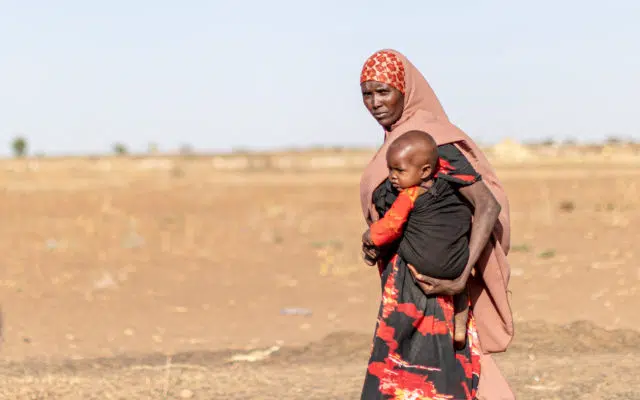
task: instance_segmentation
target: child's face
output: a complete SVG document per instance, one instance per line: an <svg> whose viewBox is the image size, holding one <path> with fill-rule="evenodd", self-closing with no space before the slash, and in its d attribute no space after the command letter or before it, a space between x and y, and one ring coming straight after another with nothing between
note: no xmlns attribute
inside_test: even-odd
<svg viewBox="0 0 640 400"><path fill-rule="evenodd" d="M421 184L423 180L429 177L430 169L430 165L418 165L414 162L412 162L411 151L393 151L387 153L387 160L389 172L389 179L394 188L399 189L403 189L419 185Z"/></svg>

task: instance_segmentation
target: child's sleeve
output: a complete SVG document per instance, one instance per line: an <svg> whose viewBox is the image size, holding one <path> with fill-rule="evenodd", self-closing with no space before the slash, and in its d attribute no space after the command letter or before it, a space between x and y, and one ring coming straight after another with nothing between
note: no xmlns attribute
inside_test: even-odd
<svg viewBox="0 0 640 400"><path fill-rule="evenodd" d="M370 227L370 237L372 242L378 247L384 246L397 240L402 234L402 229L407 220L410 213L414 206L416 199L420 193L420 187L414 187L402 190L390 208L381 219L373 223Z"/></svg>

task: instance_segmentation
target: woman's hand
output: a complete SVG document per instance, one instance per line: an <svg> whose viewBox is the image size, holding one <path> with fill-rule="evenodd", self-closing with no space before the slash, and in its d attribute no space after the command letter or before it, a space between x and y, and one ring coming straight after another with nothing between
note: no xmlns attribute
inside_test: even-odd
<svg viewBox="0 0 640 400"><path fill-rule="evenodd" d="M364 260L367 265L371 266L375 266L380 256L380 252L377 248L368 246L363 243L362 247L363 257Z"/></svg>
<svg viewBox="0 0 640 400"><path fill-rule="evenodd" d="M370 266L376 265L381 253L379 249L375 245L371 239L370 234L370 230L368 229L362 234L362 244L363 258L366 264Z"/></svg>
<svg viewBox="0 0 640 400"><path fill-rule="evenodd" d="M408 264L408 268L415 279L417 284L426 295L454 295L463 292L465 288L465 284L459 279L450 280L438 279L426 276L419 273L412 265Z"/></svg>
<svg viewBox="0 0 640 400"><path fill-rule="evenodd" d="M363 245L370 247L375 247L375 245L371 238L371 236L370 229L368 229L363 233L362 238Z"/></svg>

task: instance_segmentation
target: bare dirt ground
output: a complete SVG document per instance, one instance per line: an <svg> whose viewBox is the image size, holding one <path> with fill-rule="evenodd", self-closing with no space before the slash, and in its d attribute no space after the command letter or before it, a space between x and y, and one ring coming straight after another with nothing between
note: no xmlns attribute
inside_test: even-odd
<svg viewBox="0 0 640 400"><path fill-rule="evenodd" d="M217 171L183 165L177 169L147 169L135 172L70 169L23 171L0 170L0 302L4 340L0 349L0 399L145 399L168 398L223 399L358 399L379 299L378 275L359 260L359 239L364 227L358 208L357 172L298 173ZM531 163L497 167L508 192L512 210L511 291L517 334L511 349L497 359L521 399L640 399L637 370L640 365L640 263L639 166L602 164L539 164ZM282 315L288 307L302 308L309 315Z"/></svg>

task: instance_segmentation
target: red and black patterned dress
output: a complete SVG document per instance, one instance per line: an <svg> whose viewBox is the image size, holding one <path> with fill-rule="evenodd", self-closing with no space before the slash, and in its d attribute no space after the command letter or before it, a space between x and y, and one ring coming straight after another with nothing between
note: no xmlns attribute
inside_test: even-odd
<svg viewBox="0 0 640 400"><path fill-rule="evenodd" d="M453 339L453 327L454 309L452 296L426 296L416 284L404 260L397 250L390 255L381 272L382 296L370 358L361 398L365 400L387 399L450 400L474 399L480 377L480 351L474 318L470 312L467 340L467 345L464 349L455 351ZM443 179L452 185L465 186L482 179L458 149L452 143L438 147L441 164L438 179ZM384 215L391 207L398 194L386 180L374 191L373 200L379 215ZM424 196L414 197L416 208Z"/></svg>

